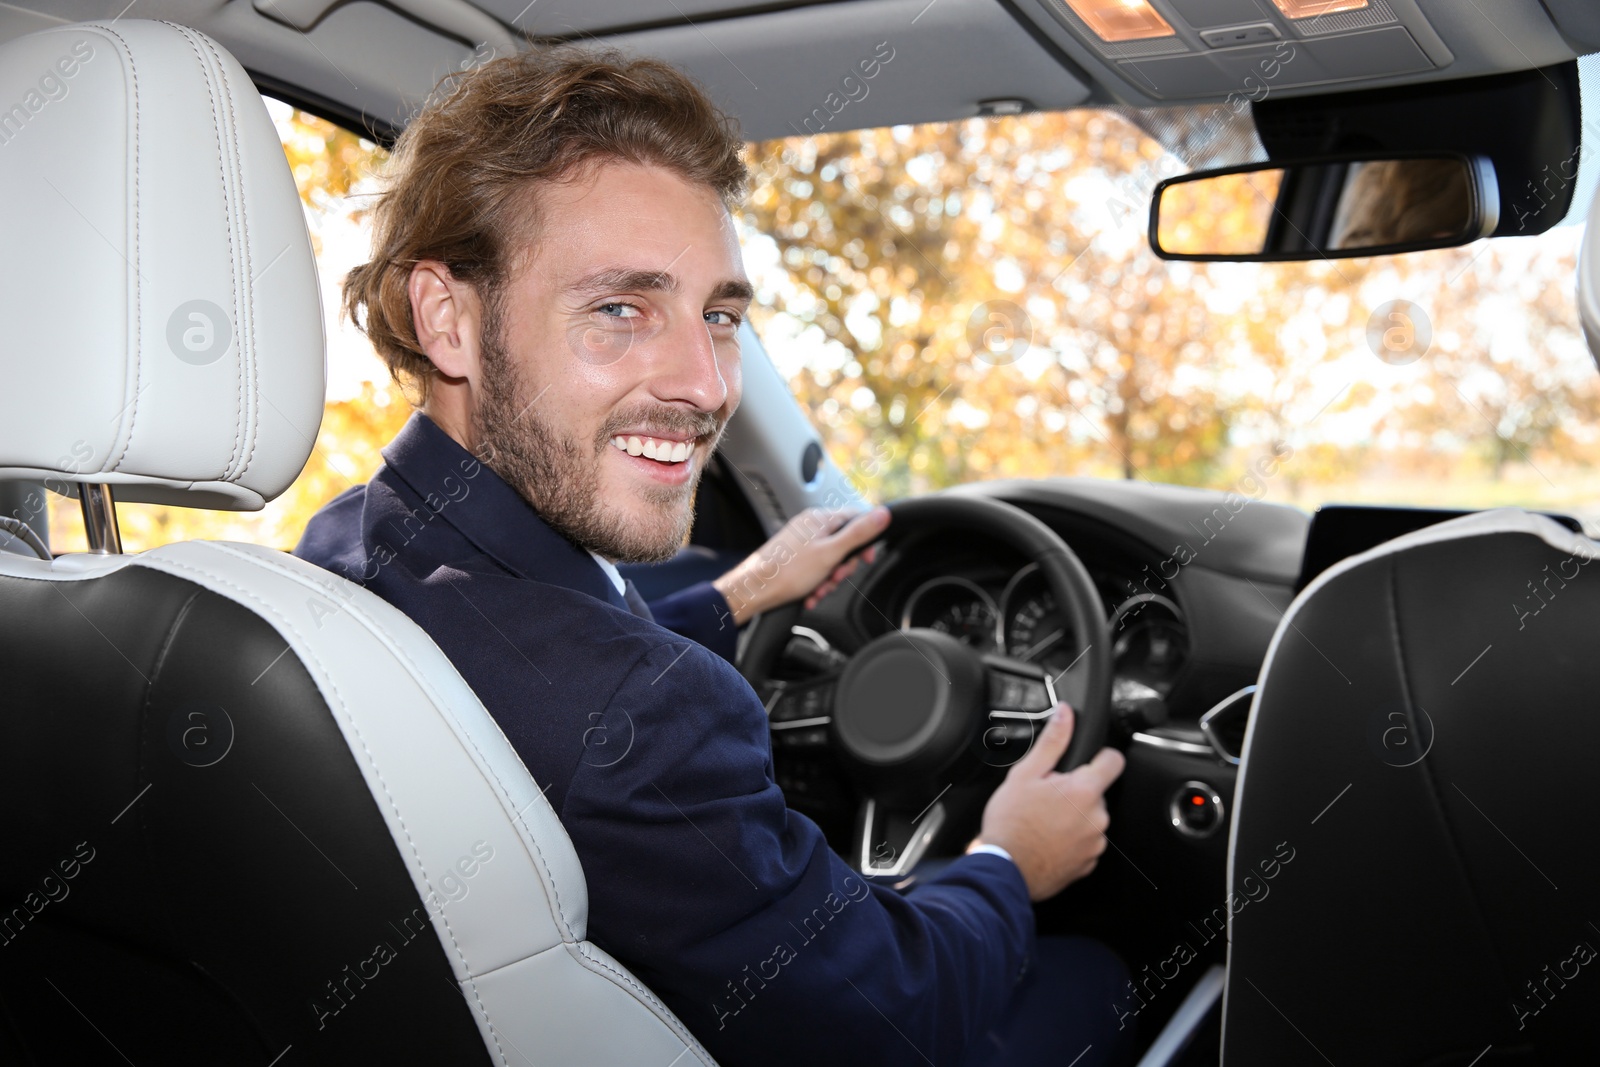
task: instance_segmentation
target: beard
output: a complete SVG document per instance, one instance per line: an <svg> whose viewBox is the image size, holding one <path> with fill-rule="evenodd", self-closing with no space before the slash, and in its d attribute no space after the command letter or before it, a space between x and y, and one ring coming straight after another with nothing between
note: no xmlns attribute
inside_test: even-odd
<svg viewBox="0 0 1600 1067"><path fill-rule="evenodd" d="M666 561L684 544L693 518L692 502L703 468L719 441L725 423L718 415L644 403L611 414L588 441L566 434L540 411L540 393L531 393L521 371L506 351L497 315L487 308L482 341L483 395L472 418L481 460L528 501L544 522L578 546L616 562L641 563ZM600 487L600 466L613 436L628 428L643 427L661 436L694 435L696 457L704 451L706 457L682 486L648 484L640 486L635 500L643 506L644 516L604 500Z"/></svg>

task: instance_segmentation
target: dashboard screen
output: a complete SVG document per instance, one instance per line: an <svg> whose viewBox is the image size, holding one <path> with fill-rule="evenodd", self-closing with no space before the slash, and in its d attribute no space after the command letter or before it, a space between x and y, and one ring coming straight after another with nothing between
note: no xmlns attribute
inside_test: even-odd
<svg viewBox="0 0 1600 1067"><path fill-rule="evenodd" d="M1346 505L1323 505L1313 514L1294 592L1299 593L1320 573L1344 558L1360 553L1401 535L1444 521L1473 513L1467 510L1388 506ZM1543 513L1575 532L1582 533L1581 524L1571 516L1551 513Z"/></svg>

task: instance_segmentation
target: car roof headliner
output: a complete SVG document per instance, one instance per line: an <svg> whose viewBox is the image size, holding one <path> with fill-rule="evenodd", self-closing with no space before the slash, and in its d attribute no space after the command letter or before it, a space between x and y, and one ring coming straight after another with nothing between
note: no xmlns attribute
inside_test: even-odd
<svg viewBox="0 0 1600 1067"><path fill-rule="evenodd" d="M201 29L228 46L264 88L350 125L364 124L384 140L412 114L439 79L474 62L474 44L486 40L502 48L528 41L588 40L670 60L700 80L753 141L815 131L822 117L828 131L963 118L982 113L984 102L1016 100L1047 111L1111 103L1143 108L1219 102L1224 92L1154 94L1130 67L1098 56L1046 9L1050 0L567 0L136 0L0 0L0 41L60 23L123 17L168 19ZM1437 69L1407 74L1376 74L1339 81L1340 91L1547 66L1600 47L1600 19L1586 12L1589 0L1506 0L1484 5L1448 0L1373 0L1424 25L1416 43L1425 46ZM842 81L884 44L894 56L872 82L841 88ZM1263 0L1156 0L1189 12L1253 4L1270 12ZM1285 96L1317 93L1318 87L1273 86Z"/></svg>

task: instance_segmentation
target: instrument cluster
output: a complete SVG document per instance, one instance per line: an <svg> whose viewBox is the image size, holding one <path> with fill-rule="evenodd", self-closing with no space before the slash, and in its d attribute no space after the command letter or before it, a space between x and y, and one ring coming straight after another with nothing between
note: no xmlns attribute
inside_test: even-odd
<svg viewBox="0 0 1600 1067"><path fill-rule="evenodd" d="M925 627L945 632L981 651L998 653L1038 664L1056 675L1070 668L1083 651L1038 565L1032 562L1012 574L1002 585L984 584L962 575L937 576L916 587L905 600L899 628ZM1184 618L1176 603L1162 595L1145 592L1117 599L1112 583L1095 576L1109 607L1108 622L1113 642L1113 659L1116 677L1143 683L1164 696L1170 691L1187 659L1188 639Z"/></svg>

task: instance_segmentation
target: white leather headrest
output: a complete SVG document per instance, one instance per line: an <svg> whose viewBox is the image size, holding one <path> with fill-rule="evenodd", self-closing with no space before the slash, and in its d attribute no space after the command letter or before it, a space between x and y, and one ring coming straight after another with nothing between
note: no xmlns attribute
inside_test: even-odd
<svg viewBox="0 0 1600 1067"><path fill-rule="evenodd" d="M299 199L278 136L256 89L235 59L204 34L171 23L128 20L53 28L0 45L0 476L39 480L61 491L74 482L110 482L119 499L237 510L256 509L288 487L306 462L319 428L324 392L324 338L315 267Z"/></svg>
<svg viewBox="0 0 1600 1067"><path fill-rule="evenodd" d="M1597 187L1596 196L1589 209L1579 256L1577 304L1579 315L1592 356L1600 364L1600 187Z"/></svg>

